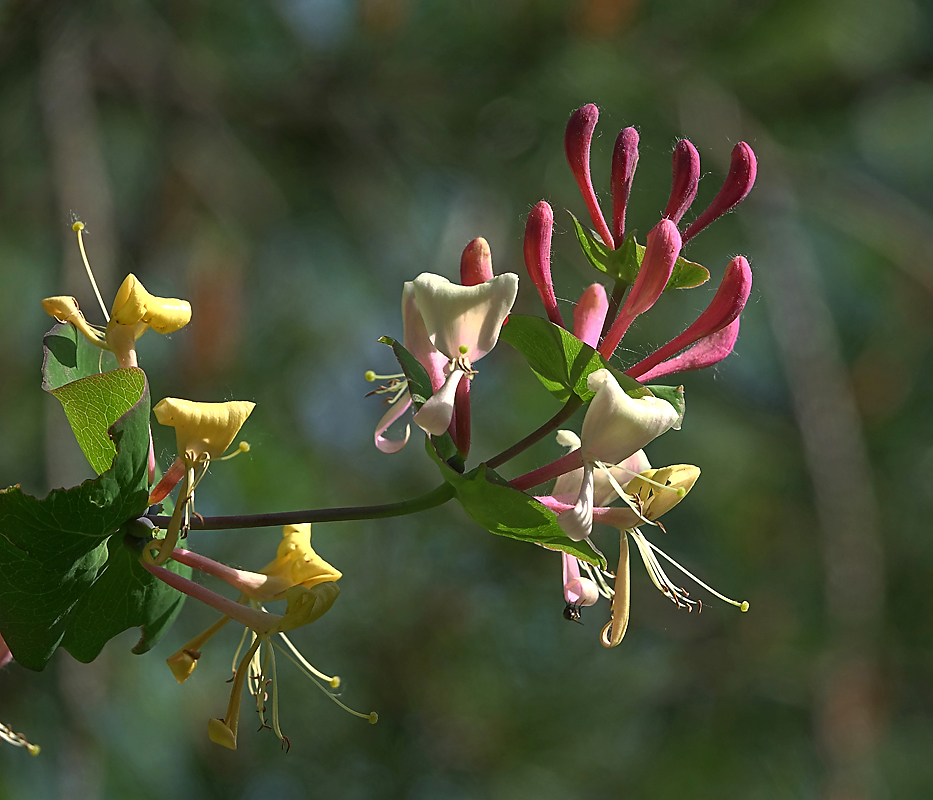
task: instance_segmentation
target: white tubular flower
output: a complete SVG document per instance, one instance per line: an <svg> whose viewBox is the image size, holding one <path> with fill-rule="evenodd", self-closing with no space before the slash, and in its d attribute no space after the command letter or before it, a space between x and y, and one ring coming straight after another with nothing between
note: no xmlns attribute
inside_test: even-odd
<svg viewBox="0 0 933 800"><path fill-rule="evenodd" d="M446 381L414 416L415 422L429 434L439 435L445 432L451 421L457 385L464 375L471 380L475 372L472 365L493 349L497 342L501 327L517 296L518 278L513 272L497 276L481 284L467 287L455 284L438 275L423 272L413 283L415 300L430 341L448 360Z"/></svg>
<svg viewBox="0 0 933 800"><path fill-rule="evenodd" d="M578 541L588 538L592 529L595 487L594 471L597 467L608 473L607 465L617 465L629 458L651 441L671 428L677 422L678 414L670 403L655 397L631 398L620 386L608 369L594 371L588 378L588 388L596 393L587 410L583 423L581 441L581 456L584 464L581 484L574 507L560 514L557 521L569 538Z"/></svg>

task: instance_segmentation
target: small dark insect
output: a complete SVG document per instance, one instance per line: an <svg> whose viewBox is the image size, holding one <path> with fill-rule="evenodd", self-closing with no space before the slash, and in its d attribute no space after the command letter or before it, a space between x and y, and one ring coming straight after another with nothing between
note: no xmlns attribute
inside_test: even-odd
<svg viewBox="0 0 933 800"><path fill-rule="evenodd" d="M582 608L583 607L568 603L563 612L563 616L566 620L578 623L582 625L581 616Z"/></svg>

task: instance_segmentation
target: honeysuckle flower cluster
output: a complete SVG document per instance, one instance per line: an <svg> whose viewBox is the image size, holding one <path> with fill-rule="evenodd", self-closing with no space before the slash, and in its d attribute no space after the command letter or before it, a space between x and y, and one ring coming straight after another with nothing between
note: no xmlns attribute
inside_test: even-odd
<svg viewBox="0 0 933 800"><path fill-rule="evenodd" d="M125 277L108 312L89 265L80 221L72 226L105 323L89 322L73 297L48 297L41 304L59 323L46 336L42 386L60 400L97 478L37 501L12 488L0 494L0 572L17 576L0 598L0 667L12 658L40 670L60 644L87 661L126 626L144 628L137 652L146 651L166 632L186 597L210 607L221 616L165 660L177 683L187 683L232 620L243 628L233 649L231 688L226 711L208 721L208 737L220 746L237 749L244 693L251 695L260 724L290 748L281 723L277 658L289 659L338 706L373 723L377 714L352 711L333 692L341 680L313 666L290 637L334 608L343 574L311 547L311 525L415 513L454 500L485 530L560 552L564 618L577 622L604 597L610 605L599 639L606 648L618 645L628 631L631 605L630 542L634 542L651 582L680 609L699 610L703 604L671 578L671 566L722 601L747 609L703 583L654 544L652 528L693 489L701 470L685 463L653 469L645 452L656 438L682 428L687 390L655 383L670 376L715 365L732 352L751 289L751 267L742 255L731 259L707 307L680 334L632 364L620 354L620 344L644 315L663 305L664 292L693 289L710 278L707 269L684 258L685 247L701 231L744 199L754 184L757 164L750 146L738 143L722 187L704 211L688 220L700 183L700 154L684 139L673 149L671 191L664 212L641 242L625 225L638 158L639 133L629 126L620 132L613 151L608 187L612 213L604 215L590 172L591 142L599 114L588 104L570 117L563 145L593 229L571 218L583 259L601 274L571 307L557 299L550 271L554 212L544 199L529 211L522 246L525 268L545 310L542 318L517 311L519 276L494 273L490 245L480 236L465 245L456 282L444 275L423 272L401 285L401 342L384 335L402 372L364 373L388 406L375 428L374 443L384 454L401 454L414 430L405 415L425 434L425 450L440 472L441 484L415 498L366 506L267 512L208 518L195 512L195 490L206 477L222 481L229 459L250 449L246 441L233 445L256 406L246 399L219 403L167 397L152 405L136 342L148 330L176 334L191 320L192 309L185 300L153 296L133 274ZM493 403L472 409L470 387L501 340L496 359L523 359L560 406L549 421L532 420L500 390ZM279 527L275 558L257 571L226 565L196 552L200 530ZM508 413L528 423L529 433L497 454L471 460L472 426ZM566 452L521 475L508 472L511 458L543 442L548 447L553 433ZM175 430L176 450L161 476L152 444L149 410L158 423ZM614 571L601 548L599 525L614 529L620 544ZM124 592L96 586L113 562L129 582ZM19 553L28 552L39 535L43 546L27 579L19 577ZM0 739L38 751L21 736L0 724ZM230 588L224 594L188 577L195 571ZM107 602L113 613L89 620L80 613ZM32 519L53 520L37 532ZM161 515L174 491L172 514Z"/></svg>

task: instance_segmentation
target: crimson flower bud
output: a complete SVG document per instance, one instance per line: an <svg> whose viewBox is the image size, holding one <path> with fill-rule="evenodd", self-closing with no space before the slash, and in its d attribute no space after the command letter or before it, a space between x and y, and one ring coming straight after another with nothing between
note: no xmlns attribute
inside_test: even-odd
<svg viewBox="0 0 933 800"><path fill-rule="evenodd" d="M482 236L472 240L464 249L461 257L460 266L461 285L466 286L479 285L494 277L491 252L488 242Z"/></svg>
<svg viewBox="0 0 933 800"><path fill-rule="evenodd" d="M622 130L617 138L613 154L611 176L611 192L613 208L613 228L612 232L616 243L620 244L624 238L625 232L625 220L626 208L639 155L638 150L639 136L634 127L627 127Z"/></svg>
<svg viewBox="0 0 933 800"><path fill-rule="evenodd" d="M700 157L695 147L688 140L684 139L678 142L672 154L672 189L668 204L663 215L664 217L672 220L675 224L679 224L684 214L689 208L695 198L697 193L700 174Z"/></svg>
<svg viewBox="0 0 933 800"><path fill-rule="evenodd" d="M722 187L707 209L686 229L684 236L685 243L717 219L729 212L747 196L754 184L757 172L757 160L750 146L744 142L740 142L733 148L730 169Z"/></svg>
<svg viewBox="0 0 933 800"><path fill-rule="evenodd" d="M614 249L615 245L600 208L593 188L590 172L590 152L592 136L599 114L597 107L593 104L587 104L573 113L568 123L565 134L565 152L570 167L582 194L597 233L609 248Z"/></svg>
<svg viewBox="0 0 933 800"><path fill-rule="evenodd" d="M547 202L541 201L534 206L527 219L523 249L526 268L541 298L549 320L554 324L565 327L555 298L551 274L551 242L553 223L553 211Z"/></svg>
<svg viewBox="0 0 933 800"><path fill-rule="evenodd" d="M722 329L702 338L693 345L679 354L659 364L638 377L641 382L648 383L672 374L687 371L703 369L714 365L728 356L733 350L739 331L740 317L737 317L734 321Z"/></svg>
<svg viewBox="0 0 933 800"><path fill-rule="evenodd" d="M608 331L599 351L607 359L612 355L628 328L637 316L651 308L660 296L670 279L673 269L681 248L681 237L676 225L670 220L662 219L648 235L645 254L636 280L619 314Z"/></svg>
<svg viewBox="0 0 933 800"><path fill-rule="evenodd" d="M735 321L746 305L751 290L752 276L748 262L744 257L738 256L732 260L727 268L722 281L707 309L684 332L625 372L629 376L638 379L664 361L703 338L723 329Z"/></svg>

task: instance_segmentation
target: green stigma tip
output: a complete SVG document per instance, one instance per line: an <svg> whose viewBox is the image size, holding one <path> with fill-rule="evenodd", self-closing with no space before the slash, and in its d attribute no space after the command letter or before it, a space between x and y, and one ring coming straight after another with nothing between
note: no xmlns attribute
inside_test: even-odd
<svg viewBox="0 0 933 800"><path fill-rule="evenodd" d="M341 683L341 680L339 676L335 676L330 679L329 683L330 687L335 689L339 687Z"/></svg>
<svg viewBox="0 0 933 800"><path fill-rule="evenodd" d="M465 345L461 345L459 348L459 352L463 355L466 355L469 351L469 347Z"/></svg>
<svg viewBox="0 0 933 800"><path fill-rule="evenodd" d="M84 223L77 219L72 226L73 231L77 232L84 231L85 227Z"/></svg>
<svg viewBox="0 0 933 800"><path fill-rule="evenodd" d="M364 373L364 377L367 382L374 382L376 378L374 371L369 370Z"/></svg>
<svg viewBox="0 0 933 800"><path fill-rule="evenodd" d="M375 712L371 712L368 717L369 720L371 724L376 724L378 721L378 714Z"/></svg>
<svg viewBox="0 0 933 800"><path fill-rule="evenodd" d="M682 498L686 496L687 490L682 487L677 488L677 493L678 497L682 499Z"/></svg>
<svg viewBox="0 0 933 800"><path fill-rule="evenodd" d="M244 453L250 451L250 447L249 443L245 441L241 441L238 446L239 451Z"/></svg>
<svg viewBox="0 0 933 800"><path fill-rule="evenodd" d="M746 613L749 609L749 605L748 601L743 601L740 606L740 608L741 612Z"/></svg>

